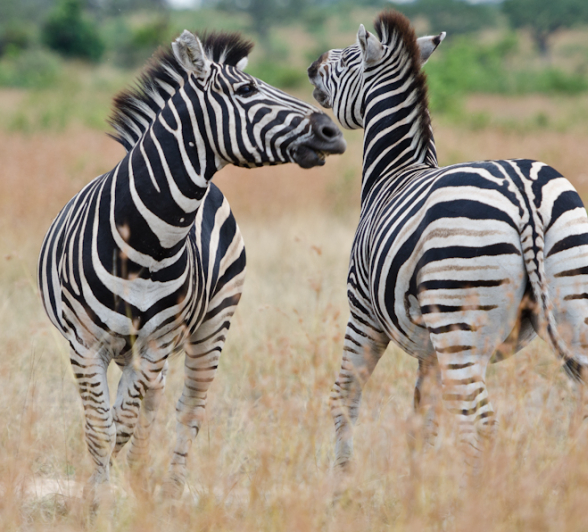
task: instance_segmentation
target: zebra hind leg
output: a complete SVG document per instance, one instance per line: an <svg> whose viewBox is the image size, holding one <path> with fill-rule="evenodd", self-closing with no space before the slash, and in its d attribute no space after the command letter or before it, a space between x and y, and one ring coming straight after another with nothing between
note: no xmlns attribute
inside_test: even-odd
<svg viewBox="0 0 588 532"><path fill-rule="evenodd" d="M413 450L421 447L426 450L433 448L438 434L438 423L436 411L440 404L441 400L441 374L436 355L434 353L430 356L419 360L418 374L414 394L414 411L416 415L409 434L409 444Z"/></svg>
<svg viewBox="0 0 588 532"><path fill-rule="evenodd" d="M459 357L450 349L438 351L438 357L441 370L443 402L449 412L457 416L458 426L458 447L464 458L464 462L470 472L476 472L479 467L479 461L484 445L494 434L496 427L496 421L494 411L489 399L485 381L485 373L488 361L486 357L478 357L473 353L461 352Z"/></svg>
<svg viewBox="0 0 588 532"><path fill-rule="evenodd" d="M110 460L115 445L116 429L110 406L109 391L107 380L107 369L110 359L105 350L89 351L82 353L72 349L70 355L70 359L83 405L85 421L84 427L87 446L95 465L94 471L84 489L84 499L96 507L102 497L100 487L108 484L110 477Z"/></svg>
<svg viewBox="0 0 588 532"><path fill-rule="evenodd" d="M336 433L335 465L340 472L348 469L353 449L353 436L352 431L358 417L363 387L373 372L388 344L388 340L382 333L364 325L365 321L354 320L352 316L348 322L343 349L343 355L339 375L331 391L329 402Z"/></svg>

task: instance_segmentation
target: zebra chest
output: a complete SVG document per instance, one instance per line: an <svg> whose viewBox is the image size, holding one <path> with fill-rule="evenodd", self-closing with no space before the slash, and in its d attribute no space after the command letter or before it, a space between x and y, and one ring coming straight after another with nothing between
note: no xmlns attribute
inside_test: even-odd
<svg viewBox="0 0 588 532"><path fill-rule="evenodd" d="M83 342L90 345L100 338L100 343L111 343L114 351L126 351L134 341L151 341L155 338L161 338L166 343L176 342L174 330L193 331L202 319L208 302L208 293L202 263L193 257L187 257L166 268L134 268L106 267L101 260L84 260L77 275L62 275L61 284L62 307L65 319L73 323L80 321L88 325L77 329L90 337ZM61 265L69 263L66 256ZM121 340L126 347L120 346ZM97 330L95 323L100 324Z"/></svg>

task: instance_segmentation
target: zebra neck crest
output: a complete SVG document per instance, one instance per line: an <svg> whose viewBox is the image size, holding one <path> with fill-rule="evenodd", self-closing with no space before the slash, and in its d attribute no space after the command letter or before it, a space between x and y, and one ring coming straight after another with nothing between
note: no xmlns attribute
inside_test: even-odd
<svg viewBox="0 0 588 532"><path fill-rule="evenodd" d="M392 11L383 11L374 22L374 26L379 39L386 51L382 60L379 64L365 71L365 99L366 113L364 125L367 131L369 118L378 114L389 102L382 98L386 93L397 92L399 80L401 76L401 85L411 81L410 86L403 94L405 101L391 102L395 105L402 103L400 113L405 114L404 110L409 107L415 110L415 115L412 121L419 128L413 135L419 139L420 146L428 146L432 140L431 123L428 107L427 84L426 75L422 70L421 51L414 31L408 19L400 13ZM370 97L377 101L370 110Z"/></svg>
<svg viewBox="0 0 588 532"><path fill-rule="evenodd" d="M170 46L156 52L138 79L135 86L121 92L113 99L113 112L108 121L116 132L109 135L130 151L149 128L166 104L187 81L189 74L176 58ZM207 57L213 62L233 66L241 66L253 47L251 42L243 39L238 33L211 33L200 38Z"/></svg>

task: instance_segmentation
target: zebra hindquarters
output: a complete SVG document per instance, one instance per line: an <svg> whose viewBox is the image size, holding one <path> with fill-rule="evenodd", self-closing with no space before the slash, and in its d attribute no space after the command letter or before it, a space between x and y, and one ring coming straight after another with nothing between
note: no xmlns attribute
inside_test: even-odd
<svg viewBox="0 0 588 532"><path fill-rule="evenodd" d="M458 441L466 462L471 467L476 467L481 450L482 439L492 435L495 425L494 413L485 384L485 376L487 365L496 349L505 341L517 323L519 306L524 294L525 284L525 270L520 252L509 244L494 249L501 253L485 254L481 249L478 254L449 257L445 254L438 260L433 260L422 266L418 274L418 299L423 319L427 327L438 361L441 374L443 402L447 409L458 418Z"/></svg>
<svg viewBox="0 0 588 532"><path fill-rule="evenodd" d="M588 220L584 207L578 195L568 181L562 178L552 183L552 187L557 189L557 193L551 195L553 199L552 203L543 202L541 213L547 226L545 234L545 274L549 299L548 305L555 319L557 332L567 349L567 356L562 359L566 372L573 380L584 383L588 382ZM588 416L588 392L583 385L577 388L580 397L579 404L581 418L585 420Z"/></svg>

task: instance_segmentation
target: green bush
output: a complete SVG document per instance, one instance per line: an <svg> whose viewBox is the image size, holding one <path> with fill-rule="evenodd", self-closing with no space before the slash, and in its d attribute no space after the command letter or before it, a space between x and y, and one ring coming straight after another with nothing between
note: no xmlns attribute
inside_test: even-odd
<svg viewBox="0 0 588 532"><path fill-rule="evenodd" d="M116 64L124 68L132 68L143 65L148 58L161 46L169 45L173 38L167 18L168 17L158 17L134 28L124 24L120 25L118 38L113 41L117 43L114 49L114 57Z"/></svg>
<svg viewBox="0 0 588 532"><path fill-rule="evenodd" d="M27 48L30 46L33 40L32 36L34 31L30 25L17 21L0 29L0 56L9 55L13 52Z"/></svg>
<svg viewBox="0 0 588 532"><path fill-rule="evenodd" d="M466 93L494 93L516 95L531 93L562 93L573 94L588 90L588 77L579 74L567 73L554 67L534 69L513 68L509 64L510 57L517 48L517 40L512 34L493 44L482 44L470 37L458 37L451 43L444 43L432 59L425 67L428 76L430 91L429 91L431 107L434 111L453 112L459 109Z"/></svg>
<svg viewBox="0 0 588 532"><path fill-rule="evenodd" d="M308 80L305 69L295 68L287 65L282 62L264 60L252 64L247 68L247 72L253 76L258 78L269 84L280 88L287 89L296 88L308 83Z"/></svg>
<svg viewBox="0 0 588 532"><path fill-rule="evenodd" d="M34 48L21 51L18 51L8 54L0 60L0 86L9 87L34 88L45 88L54 85L60 76L61 68L61 62L58 56L44 49Z"/></svg>
<svg viewBox="0 0 588 532"><path fill-rule="evenodd" d="M60 0L56 7L49 15L42 28L42 41L50 48L65 56L80 58L96 62L101 58L105 48L104 43L92 22L83 15L81 0Z"/></svg>

